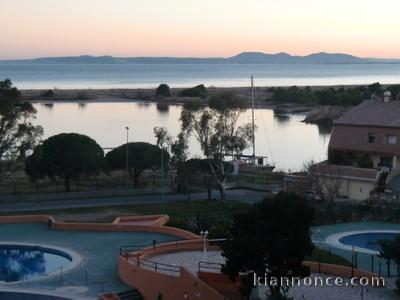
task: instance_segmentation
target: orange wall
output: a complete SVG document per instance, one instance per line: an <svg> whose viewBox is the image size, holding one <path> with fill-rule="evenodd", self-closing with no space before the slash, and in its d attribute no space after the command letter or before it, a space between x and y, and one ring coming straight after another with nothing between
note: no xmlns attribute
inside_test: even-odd
<svg viewBox="0 0 400 300"><path fill-rule="evenodd" d="M197 235L188 231L177 228L165 226L157 225L124 224L112 223L75 223L57 222L53 217L45 215L22 215L20 216L6 216L0 217L0 223L46 223L51 220L55 229L62 230L98 231L115 231L138 232L145 232L172 235L185 239L197 239L201 238ZM161 223L165 221L165 217L159 221ZM141 218L144 216L139 216L137 217ZM135 219L132 216L131 220Z"/></svg>
<svg viewBox="0 0 400 300"><path fill-rule="evenodd" d="M306 261L302 264L309 267L311 272L318 273L324 273L337 276L344 277L366 277L373 278L371 277L377 278L378 276L377 274L359 269L352 269L351 267L331 264L323 263L320 264L320 267L318 262L314 262Z"/></svg>
<svg viewBox="0 0 400 300"><path fill-rule="evenodd" d="M215 300L222 300L226 298L214 289L199 279L183 268L180 269L180 276L175 276L153 272L153 271L141 268L136 265L136 260L127 260L122 256L120 256L119 263L119 276L125 283L138 289L145 299L156 299L157 295L161 294L164 300L194 299ZM185 293L187 294L188 298L184 298Z"/></svg>

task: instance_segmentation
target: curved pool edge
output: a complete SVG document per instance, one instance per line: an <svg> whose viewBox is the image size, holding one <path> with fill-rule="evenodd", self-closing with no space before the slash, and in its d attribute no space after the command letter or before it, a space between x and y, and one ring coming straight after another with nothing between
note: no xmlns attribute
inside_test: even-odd
<svg viewBox="0 0 400 300"><path fill-rule="evenodd" d="M14 288L7 287L1 289L0 294L0 299L3 294L6 296L12 296L9 298L5 298L11 300L16 294L23 299L25 299L22 297L26 296L26 300L34 298L40 300L39 296L47 300L53 300L51 299L60 300L94 300L98 297L93 297L80 295L74 294L76 295L67 296L63 293L58 292L54 291L45 291L37 289L29 289L31 288L26 289L24 288L23 290Z"/></svg>
<svg viewBox="0 0 400 300"><path fill-rule="evenodd" d="M377 255L380 254L379 251L376 251L361 247L348 245L344 244L339 240L342 238L348 236L357 234L380 233L396 233L400 234L400 230L380 229L382 230L361 230L347 231L334 234L330 235L325 239L324 243L330 245L339 249L350 251L355 251L373 255ZM317 242L321 243L321 241Z"/></svg>
<svg viewBox="0 0 400 300"><path fill-rule="evenodd" d="M71 263L66 267L62 269L63 275L69 272L83 264L84 260L84 256L75 251L71 249L52 245L48 244L37 243L33 244L34 243L29 243L10 241L0 241L0 246L4 245L11 246L24 247L22 246L31 247L39 247L44 251L48 250L47 252L56 254L64 257L68 259L65 254L71 258ZM47 274L47 276L22 281L8 282L0 282L0 287L7 286L18 285L22 283L39 282L37 281L46 280L55 276L61 273L61 270L57 271L54 271Z"/></svg>

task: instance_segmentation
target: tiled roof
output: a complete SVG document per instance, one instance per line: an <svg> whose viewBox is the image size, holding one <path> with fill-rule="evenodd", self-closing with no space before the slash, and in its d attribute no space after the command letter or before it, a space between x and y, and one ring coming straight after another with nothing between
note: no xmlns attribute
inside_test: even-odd
<svg viewBox="0 0 400 300"><path fill-rule="evenodd" d="M395 127L400 127L400 101L393 101L385 103L376 101L364 101L359 105L345 113L342 117L335 121L335 124L357 125L372 126Z"/></svg>
<svg viewBox="0 0 400 300"><path fill-rule="evenodd" d="M387 135L392 135L400 137L400 127L391 127L365 126L343 125L336 124L333 129L331 135L329 145L330 150L346 151L359 153L374 154L386 154L390 156L395 155L400 155L400 143L398 140L396 144L387 144ZM369 134L375 135L375 143L370 143L368 138Z"/></svg>
<svg viewBox="0 0 400 300"><path fill-rule="evenodd" d="M377 177L378 170L374 169L359 168L351 166L345 166L329 164L326 160L322 162L315 165L315 172L319 173L322 175L329 174L327 175L335 176L343 178L351 178L355 179L371 181L375 181Z"/></svg>

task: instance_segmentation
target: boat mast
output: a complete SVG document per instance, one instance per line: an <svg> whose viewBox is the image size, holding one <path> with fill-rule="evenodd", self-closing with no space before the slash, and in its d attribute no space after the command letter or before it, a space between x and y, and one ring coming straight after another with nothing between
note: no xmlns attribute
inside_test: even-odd
<svg viewBox="0 0 400 300"><path fill-rule="evenodd" d="M253 76L251 74L251 88L252 106L252 135L253 153L253 163L255 163L255 128L254 111L254 103L255 99L254 90Z"/></svg>

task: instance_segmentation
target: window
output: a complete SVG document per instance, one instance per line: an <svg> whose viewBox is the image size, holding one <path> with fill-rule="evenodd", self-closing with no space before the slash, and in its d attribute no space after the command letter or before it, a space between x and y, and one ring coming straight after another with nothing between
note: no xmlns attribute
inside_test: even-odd
<svg viewBox="0 0 400 300"><path fill-rule="evenodd" d="M393 135L387 135L386 140L387 144L397 144L397 136Z"/></svg>
<svg viewBox="0 0 400 300"><path fill-rule="evenodd" d="M375 143L376 137L375 135L370 133L369 135L368 133L368 142L371 143Z"/></svg>

